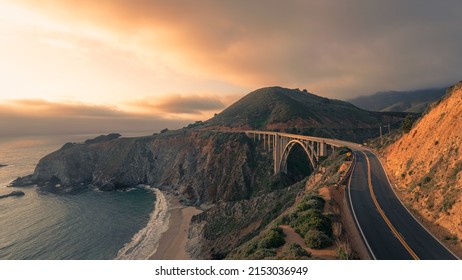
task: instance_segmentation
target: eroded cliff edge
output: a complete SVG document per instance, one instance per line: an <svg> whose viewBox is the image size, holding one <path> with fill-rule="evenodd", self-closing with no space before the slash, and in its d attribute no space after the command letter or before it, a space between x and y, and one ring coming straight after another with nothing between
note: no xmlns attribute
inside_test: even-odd
<svg viewBox="0 0 462 280"><path fill-rule="evenodd" d="M83 143L67 143L59 150L41 159L32 175L17 179L13 186L37 184L42 191L59 192L77 192L95 188L107 191L135 186L141 184L150 185L177 196L183 204L196 206L204 210L203 214L193 219L195 226L189 230L191 241L188 246L191 256L196 259L222 258L231 249L252 237L262 228L291 205L301 188L287 187L295 182L284 175L273 175L271 154L263 150L263 147L247 137L244 133L229 133L183 129L150 136L134 138L100 137L95 141L87 141ZM229 217L229 221L224 221L222 213ZM227 228L233 228L228 232L220 232ZM233 223L240 220L238 224L228 225L227 222Z"/></svg>
<svg viewBox="0 0 462 280"><path fill-rule="evenodd" d="M264 153L257 152L257 148L251 139L240 133L224 133L208 131L180 130L157 135L135 138L121 138L93 143L67 143L60 149L41 159L32 175L16 180L13 185L25 185L36 184L50 191L72 191L93 187L103 190L111 190L145 184L174 192L187 204L198 205L220 201L231 201L249 198L272 187L262 181L271 176L271 164L269 156Z"/></svg>

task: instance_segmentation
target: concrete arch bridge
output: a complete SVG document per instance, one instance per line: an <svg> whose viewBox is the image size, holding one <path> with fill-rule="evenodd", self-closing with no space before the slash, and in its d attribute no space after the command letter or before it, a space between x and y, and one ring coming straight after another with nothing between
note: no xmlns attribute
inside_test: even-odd
<svg viewBox="0 0 462 280"><path fill-rule="evenodd" d="M306 153L313 168L316 168L321 157L325 157L331 154L337 148L343 146L349 146L351 143L334 139L323 138L308 136L284 133L264 131L244 131L247 136L257 142L259 142L264 146L267 151L272 152L273 160L273 169L275 174L281 172L287 173L287 160L292 149L297 145L301 146Z"/></svg>

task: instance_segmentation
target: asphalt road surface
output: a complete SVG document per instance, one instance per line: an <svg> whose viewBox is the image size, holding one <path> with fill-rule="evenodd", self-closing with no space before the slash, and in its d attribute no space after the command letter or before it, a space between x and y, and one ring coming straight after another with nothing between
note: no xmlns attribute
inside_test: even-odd
<svg viewBox="0 0 462 280"><path fill-rule="evenodd" d="M373 258L383 260L410 260L414 259L433 260L449 260L458 259L452 253L435 238L410 214L397 197L391 187L382 165L377 157L371 151L354 150L356 160L356 164L351 177L349 187L349 193L350 205L364 240Z"/></svg>
<svg viewBox="0 0 462 280"><path fill-rule="evenodd" d="M373 259L390 260L410 260L414 259L433 260L454 260L458 258L454 255L441 243L426 230L408 211L397 197L392 188L380 161L374 153L358 144L340 140L273 132L257 131L246 131L246 133L260 133L270 135L277 135L290 138L323 142L336 147L346 146L353 150L355 157L355 166L350 179L348 191L349 204L364 241Z"/></svg>

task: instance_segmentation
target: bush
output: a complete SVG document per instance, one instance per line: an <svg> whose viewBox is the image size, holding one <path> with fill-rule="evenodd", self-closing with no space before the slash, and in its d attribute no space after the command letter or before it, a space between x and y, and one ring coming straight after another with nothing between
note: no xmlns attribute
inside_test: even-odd
<svg viewBox="0 0 462 280"><path fill-rule="evenodd" d="M349 243L347 242L339 242L337 245L336 254L337 252L337 258L340 260L350 260L354 258L353 253L353 251Z"/></svg>
<svg viewBox="0 0 462 280"><path fill-rule="evenodd" d="M324 232L314 229L312 229L307 232L304 239L307 246L314 249L322 249L331 245L332 245L332 240Z"/></svg>
<svg viewBox="0 0 462 280"><path fill-rule="evenodd" d="M289 223L300 236L305 236L308 231L314 229L323 232L328 236L332 236L332 231L331 220L323 215L322 215L321 211L314 209L309 209L311 210L304 211L298 214L296 218Z"/></svg>
<svg viewBox="0 0 462 280"><path fill-rule="evenodd" d="M284 247L281 253L280 257L283 259L288 259L292 260L297 259L309 259L311 256L311 254L302 248L299 244L295 243L290 243L285 246Z"/></svg>
<svg viewBox="0 0 462 280"><path fill-rule="evenodd" d="M301 202L297 205L296 210L300 212L312 209L322 210L324 206L325 202L325 201L322 197L313 195L314 196L307 196L303 198Z"/></svg>
<svg viewBox="0 0 462 280"><path fill-rule="evenodd" d="M276 257L276 251L275 249L259 248L252 256L251 255L249 259L253 259L257 260L262 259L271 259Z"/></svg>
<svg viewBox="0 0 462 280"><path fill-rule="evenodd" d="M411 115L407 115L403 121L402 120L401 128L403 132L408 133L412 128L415 121L415 117L414 119Z"/></svg>
<svg viewBox="0 0 462 280"><path fill-rule="evenodd" d="M259 245L260 248L270 249L273 248L277 248L285 244L285 241L283 233L281 228L275 228L270 230L269 230L267 234L260 240Z"/></svg>

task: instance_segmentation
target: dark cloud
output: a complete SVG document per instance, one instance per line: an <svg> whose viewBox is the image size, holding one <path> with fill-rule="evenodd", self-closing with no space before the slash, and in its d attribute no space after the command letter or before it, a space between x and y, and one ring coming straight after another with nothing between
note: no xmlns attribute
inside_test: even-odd
<svg viewBox="0 0 462 280"><path fill-rule="evenodd" d="M182 127L193 120L177 119L165 119L161 117L153 115L136 115L121 111L110 107L79 104L63 104L37 100L16 100L8 103L0 103L0 136L15 135L75 134L84 133L102 133L119 132L123 133L142 132L157 132L165 127L173 129Z"/></svg>
<svg viewBox="0 0 462 280"><path fill-rule="evenodd" d="M319 1L315 0L267 0L245 1L227 0L219 1L209 0L189 1L121 0L79 1L63 0L47 5L48 10L52 10L63 19L70 18L89 21L120 33L130 38L136 37L145 47L160 48L180 61L189 65L191 72L200 71L213 77L228 80L241 85L256 87L277 84L284 86L306 88L319 94L340 98L346 98L383 89L406 89L446 85L460 80L462 39L459 35L462 22L459 12L462 8L462 2L454 0L435 1L431 0L386 1L372 0Z"/></svg>

